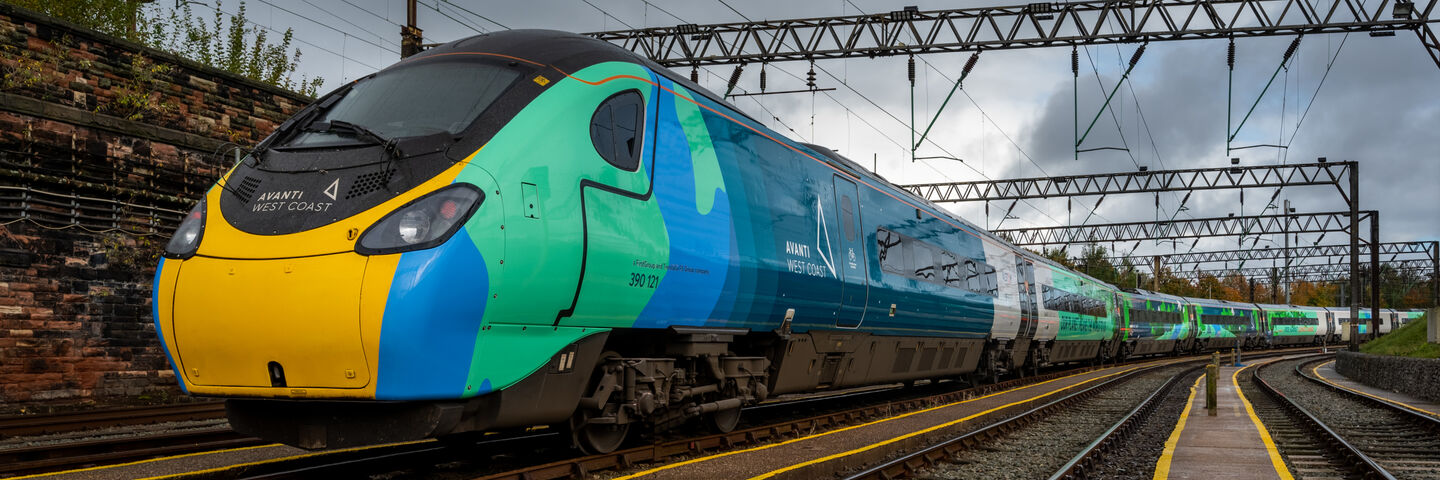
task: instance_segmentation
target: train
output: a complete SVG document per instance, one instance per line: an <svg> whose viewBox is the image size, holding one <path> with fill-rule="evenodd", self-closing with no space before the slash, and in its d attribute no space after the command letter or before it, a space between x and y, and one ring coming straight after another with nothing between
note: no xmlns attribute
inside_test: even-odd
<svg viewBox="0 0 1440 480"><path fill-rule="evenodd" d="M1026 251L892 184L830 149L788 139L690 80L620 47L579 35L546 30L515 30L478 35L434 47L327 93L286 121L220 178L180 223L156 269L153 304L157 335L182 387L188 395L224 398L231 425L238 432L311 450L423 439L462 440L488 432L552 426L585 452L612 452L630 436L692 426L724 432L735 428L743 408L779 395L929 379L981 382L1031 373L1044 366L1218 349L1340 341L1345 320L1338 311L1184 298L1115 287Z"/></svg>

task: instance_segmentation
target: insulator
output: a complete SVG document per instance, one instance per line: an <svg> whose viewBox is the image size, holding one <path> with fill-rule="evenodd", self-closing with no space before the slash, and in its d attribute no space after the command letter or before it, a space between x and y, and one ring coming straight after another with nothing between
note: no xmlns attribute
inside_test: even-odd
<svg viewBox="0 0 1440 480"><path fill-rule="evenodd" d="M976 64L978 62L979 52L976 52L968 59L962 71L962 78L968 75Z"/></svg>
<svg viewBox="0 0 1440 480"><path fill-rule="evenodd" d="M1132 70L1143 54L1146 48L1147 44L1143 44L1139 46L1130 59L1129 65Z"/></svg>
<svg viewBox="0 0 1440 480"><path fill-rule="evenodd" d="M908 80L912 86L915 84L916 72L915 62L913 56L911 56L908 61Z"/></svg>
<svg viewBox="0 0 1440 480"><path fill-rule="evenodd" d="M727 85L727 91L732 90L738 82L741 76L743 68L743 64L740 64L734 69L730 78Z"/></svg>
<svg viewBox="0 0 1440 480"><path fill-rule="evenodd" d="M1300 42L1303 37L1298 35L1292 42L1287 49L1284 54L1282 58L1282 63L1288 61L1297 49Z"/></svg>
<svg viewBox="0 0 1440 480"><path fill-rule="evenodd" d="M692 83L698 83L698 67L692 67L692 71L690 77Z"/></svg>
<svg viewBox="0 0 1440 480"><path fill-rule="evenodd" d="M1233 38L1229 42L1227 57L1227 65L1229 69L1233 71L1235 63L1235 57L1236 53L1235 44Z"/></svg>
<svg viewBox="0 0 1440 480"><path fill-rule="evenodd" d="M1072 64L1072 74L1078 78L1079 61L1078 60L1078 48L1072 46L1071 66Z"/></svg>
<svg viewBox="0 0 1440 480"><path fill-rule="evenodd" d="M761 92L765 92L767 84L766 79L766 70L762 64L762 70L760 73L760 81L759 83Z"/></svg>
<svg viewBox="0 0 1440 480"><path fill-rule="evenodd" d="M813 89L817 86L816 81L816 74L814 70L814 65L812 61L810 69L807 73L807 87Z"/></svg>

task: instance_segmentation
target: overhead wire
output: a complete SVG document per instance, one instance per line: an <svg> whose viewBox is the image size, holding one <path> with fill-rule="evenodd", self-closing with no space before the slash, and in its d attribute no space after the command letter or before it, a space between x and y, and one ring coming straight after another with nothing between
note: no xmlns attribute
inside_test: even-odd
<svg viewBox="0 0 1440 480"><path fill-rule="evenodd" d="M832 79L838 82L847 89L896 122L908 127L908 124L857 90L852 86L823 67L817 64L815 68L824 73ZM928 161L921 159L918 163L926 166L948 180L955 181ZM1027 206L1058 224L1058 220L1046 212L1040 209L1028 201L1021 201ZM926 139L927 142L948 156L955 158L960 158L931 139ZM987 180L993 180L978 169L962 161L961 164ZM785 70L774 67L796 78L799 77ZM831 97L837 104L840 102Z"/></svg>
<svg viewBox="0 0 1440 480"><path fill-rule="evenodd" d="M348 32L337 28L331 25L326 24L307 16L302 15L286 8L275 4L269 0L258 0L260 2L315 24L342 34L348 37L353 37L363 42L390 52L399 55L399 51L390 49L390 48L359 37L355 37Z"/></svg>
<svg viewBox="0 0 1440 480"><path fill-rule="evenodd" d="M402 26L402 25L361 6L354 3L350 0L340 0L343 2L359 10L377 18L388 23L398 26Z"/></svg>
<svg viewBox="0 0 1440 480"><path fill-rule="evenodd" d="M308 45L322 51L332 54L345 60L357 63L375 70L379 70L381 68L348 56L343 53L335 51L298 37L294 37L295 41ZM269 26L261 24L247 18L245 22L258 27L263 28L273 33L284 35L285 33ZM207 5L203 3L197 3L206 7L236 19L235 15L213 6ZM389 52L389 48L381 47ZM398 52L390 51L393 53L399 54ZM344 34L348 37L350 35Z"/></svg>
<svg viewBox="0 0 1440 480"><path fill-rule="evenodd" d="M389 44L393 45L397 48L401 46L397 42L391 41L365 27L363 27L327 9L315 4L309 0L301 0L306 4L318 10L320 10L333 17L362 31L369 33L376 38Z"/></svg>
<svg viewBox="0 0 1440 480"><path fill-rule="evenodd" d="M683 23L690 23L683 19L670 12L659 6L647 0L639 0L643 3L658 10Z"/></svg>
<svg viewBox="0 0 1440 480"><path fill-rule="evenodd" d="M458 4L454 3L449 0L441 0L446 4L454 8L479 18L496 25L509 31L511 28L492 19L468 9Z"/></svg>
<svg viewBox="0 0 1440 480"><path fill-rule="evenodd" d="M462 21L442 11L438 7L440 4L438 0L436 2L436 6L432 6L422 1L417 1L416 3L420 4L446 18L477 33L481 34L488 33L487 31L477 25L473 25Z"/></svg>
<svg viewBox="0 0 1440 480"><path fill-rule="evenodd" d="M597 6L593 3L588 0L579 0L581 1L598 11L604 16L612 19L625 26L630 29L635 30L636 28L623 21Z"/></svg>

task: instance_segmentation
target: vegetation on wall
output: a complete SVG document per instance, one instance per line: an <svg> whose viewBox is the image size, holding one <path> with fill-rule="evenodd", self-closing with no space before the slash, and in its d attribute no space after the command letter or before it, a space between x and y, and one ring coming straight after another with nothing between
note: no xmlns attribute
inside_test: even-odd
<svg viewBox="0 0 1440 480"><path fill-rule="evenodd" d="M142 3L134 0L3 0L10 3L97 30L103 33L136 42L263 83L292 90L313 97L324 82L322 78L295 77L302 51L292 47L294 29L286 29L278 39L270 37L271 32L247 20L245 3L241 1L235 14L223 13L223 2L218 0L212 5L203 5L214 12L210 19L195 13L190 2L183 3L179 8L166 9L163 2Z"/></svg>

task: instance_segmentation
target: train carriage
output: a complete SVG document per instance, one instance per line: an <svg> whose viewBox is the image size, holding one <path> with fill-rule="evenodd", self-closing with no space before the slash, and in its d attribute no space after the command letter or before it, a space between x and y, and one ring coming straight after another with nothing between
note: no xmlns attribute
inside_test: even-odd
<svg viewBox="0 0 1440 480"><path fill-rule="evenodd" d="M687 79L617 46L560 31L514 30L470 37L434 48L343 86L296 114L218 181L181 223L156 271L153 305L157 331L182 387L190 394L226 398L231 426L243 433L306 448L329 448L552 425L587 452L609 452L636 430L657 432L696 422L724 432L737 426L741 409L777 394L926 379L994 380L1056 363L1102 361L1142 348L1155 353L1232 345L1256 337L1251 307L1146 293L1145 307L1111 286L1022 250L869 172L832 150L787 139Z"/></svg>
<svg viewBox="0 0 1440 480"><path fill-rule="evenodd" d="M1190 349L1194 336L1194 332L1189 322L1185 320L1182 312L1183 298L1176 296L1141 290L1132 290L1121 295L1127 307L1125 312L1126 320L1123 330L1127 354L1134 355L1173 354Z"/></svg>
<svg viewBox="0 0 1440 480"><path fill-rule="evenodd" d="M1247 348L1253 347L1261 336L1257 327L1258 318L1255 305L1219 300L1184 297L1186 304L1182 307L1195 327L1196 349L1201 350L1230 349L1238 345Z"/></svg>
<svg viewBox="0 0 1440 480"><path fill-rule="evenodd" d="M1318 344L1323 336L1321 323L1325 320L1325 311L1320 309L1301 307L1290 305L1264 304L1257 305L1266 319L1269 345L1277 347L1285 346Z"/></svg>

